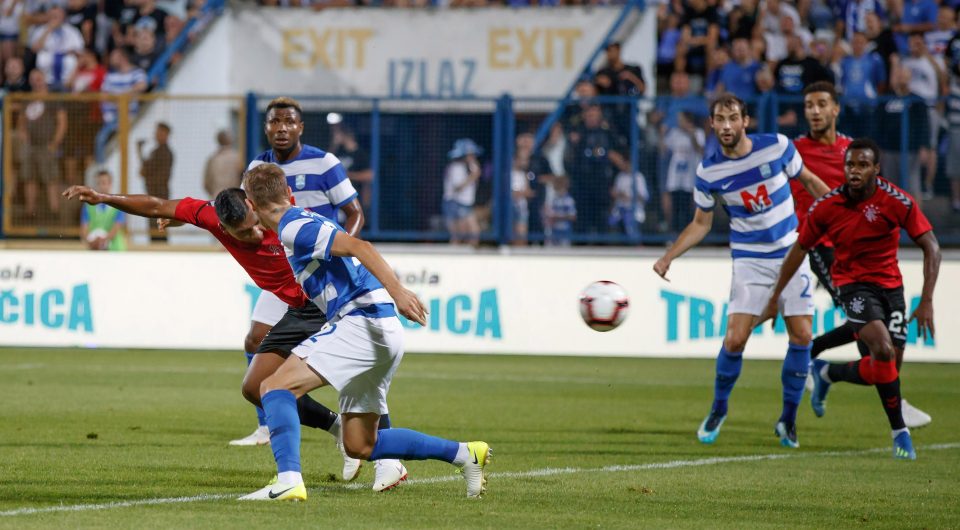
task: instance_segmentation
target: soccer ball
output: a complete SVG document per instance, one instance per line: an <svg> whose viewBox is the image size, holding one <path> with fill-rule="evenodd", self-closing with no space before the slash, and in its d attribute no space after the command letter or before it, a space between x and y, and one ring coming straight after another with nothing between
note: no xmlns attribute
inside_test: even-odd
<svg viewBox="0 0 960 530"><path fill-rule="evenodd" d="M605 332L617 328L628 316L629 300L626 291L617 283L610 281L597 281L587 286L580 295L579 307L581 316L586 324L596 331Z"/></svg>

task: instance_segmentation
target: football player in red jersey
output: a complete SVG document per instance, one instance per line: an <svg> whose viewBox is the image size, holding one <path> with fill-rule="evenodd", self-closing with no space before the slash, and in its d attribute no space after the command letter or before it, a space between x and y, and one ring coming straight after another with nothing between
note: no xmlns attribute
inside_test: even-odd
<svg viewBox="0 0 960 530"><path fill-rule="evenodd" d="M231 188L221 191L213 202L188 197L181 199L169 200L147 195L122 195L102 194L85 186L73 186L64 191L63 196L92 204L104 203L131 214L151 218L170 219L200 227L211 233L245 270L256 285L289 306L272 328L268 326L253 346L247 346L248 350L257 352L248 368L243 381L243 396L259 408L260 383L282 364L292 348L314 333L326 322L326 318L306 296L295 279L277 235L261 226L258 218L245 202L246 194L241 188ZM302 425L325 430L339 440L340 424L339 415L304 394L297 402ZM374 486L375 491L388 489L406 478L406 470L397 460L397 466L378 466ZM338 441L344 460L343 479L350 481L358 475L361 462L346 455ZM252 321L251 332L257 324L264 326L262 322Z"/></svg>
<svg viewBox="0 0 960 530"><path fill-rule="evenodd" d="M845 182L844 169L844 155L853 139L836 131L840 107L837 91L832 83L822 81L809 84L804 90L804 114L811 131L793 141L806 166L817 175L832 189L839 187ZM837 307L843 307L829 272L834 261L834 246L826 237L809 250L809 263L821 286L827 290ZM856 341L856 334L851 326L846 323L815 338L811 348L811 358L816 358L824 351ZM791 181L797 216L801 227L814 198L798 183ZM925 426L931 422L931 416L903 399L903 415L908 426L912 428ZM862 357L870 353L863 344L857 344ZM898 370L902 363L902 351L897 361Z"/></svg>
<svg viewBox="0 0 960 530"><path fill-rule="evenodd" d="M808 250L825 236L836 244L836 259L831 272L850 323L870 352L869 356L850 363L830 363L820 360L814 362L813 374L815 386L811 400L815 414L824 414L826 394L831 383L844 381L856 384L876 386L892 430L894 459L916 459L909 431L902 417L897 359L906 343L906 325L916 319L919 336L934 335L933 296L941 259L939 246L930 224L910 195L879 176L880 148L870 139L857 139L848 146L844 167L847 183L816 200L800 230L798 239L785 258L768 306L760 318L761 322L776 315L779 296L802 262ZM921 299L909 320L904 319L905 306L902 279L897 259L901 227L922 250L924 257L924 280Z"/></svg>

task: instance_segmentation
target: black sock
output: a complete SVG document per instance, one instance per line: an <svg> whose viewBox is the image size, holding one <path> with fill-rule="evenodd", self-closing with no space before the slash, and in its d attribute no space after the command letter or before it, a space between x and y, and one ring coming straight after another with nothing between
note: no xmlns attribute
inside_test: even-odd
<svg viewBox="0 0 960 530"><path fill-rule="evenodd" d="M899 376L894 381L887 383L880 383L876 384L877 390L888 418L892 430L898 430L906 427L902 416Z"/></svg>
<svg viewBox="0 0 960 530"><path fill-rule="evenodd" d="M328 431L335 422L339 415L311 398L307 394L297 400L298 411L301 425L316 428Z"/></svg>
<svg viewBox="0 0 960 530"><path fill-rule="evenodd" d="M840 326L815 338L811 350L811 358L815 358L824 351L844 345L854 341L855 337L853 328L846 324Z"/></svg>
<svg viewBox="0 0 960 530"><path fill-rule="evenodd" d="M856 384L870 386L860 375L859 366L860 360L847 363L832 363L828 365L827 375L831 382L847 382Z"/></svg>
<svg viewBox="0 0 960 530"><path fill-rule="evenodd" d="M385 414L380 416L379 421L378 430L390 429L391 425L390 421L389 414Z"/></svg>

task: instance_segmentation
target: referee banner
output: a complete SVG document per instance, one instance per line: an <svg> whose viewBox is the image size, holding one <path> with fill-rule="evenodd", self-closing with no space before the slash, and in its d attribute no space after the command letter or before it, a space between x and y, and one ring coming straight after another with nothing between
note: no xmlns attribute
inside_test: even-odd
<svg viewBox="0 0 960 530"><path fill-rule="evenodd" d="M342 95L405 98L451 98L498 97L506 91L515 96L562 97L620 13L623 7L531 9L490 8L459 10L334 9L317 12L300 9L237 8L231 11L231 63L244 66L232 68L232 87L268 93ZM627 62L640 64L649 78L654 66L656 23L653 13L642 14L635 32L646 40L624 52Z"/></svg>
<svg viewBox="0 0 960 530"><path fill-rule="evenodd" d="M713 357L719 349L725 329L725 314L731 268L730 259L688 256L673 263L667 283L652 273L653 258L577 256L455 256L387 253L387 258L404 284L419 294L430 312L426 328L405 321L408 352L532 354L620 356ZM32 346L88 346L145 348L239 349L248 327L252 307L259 292L239 266L226 253L103 253L6 251L0 254L0 344ZM960 314L960 263L944 261L935 300L937 335L935 342L917 337L915 324L907 325L909 360L960 362L960 328L952 325L953 315ZM597 280L611 280L621 284L630 294L630 315L618 329L605 333L593 332L579 319L578 294L586 285ZM782 321L754 332L745 355L754 358L783 358L787 337ZM815 291L814 331L817 335L842 323L843 317L822 290ZM900 264L904 273L906 306L911 310L917 304L922 284L922 261L906 260ZM828 357L841 360L855 354L853 347L830 352Z"/></svg>

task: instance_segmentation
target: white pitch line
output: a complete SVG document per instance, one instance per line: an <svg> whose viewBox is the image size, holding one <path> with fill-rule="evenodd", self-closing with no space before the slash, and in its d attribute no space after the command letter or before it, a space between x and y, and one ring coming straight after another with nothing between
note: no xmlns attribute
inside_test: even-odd
<svg viewBox="0 0 960 530"><path fill-rule="evenodd" d="M609 473L650 470L660 470L744 462L753 462L816 457L854 456L891 451L889 448L874 448L865 450L847 451L826 451L811 453L784 453L707 458L692 460L680 460L632 465L614 465L595 468L546 468L517 472L494 472L486 474L490 478L514 478L518 479L584 473ZM0 517L46 513L92 511L136 506L185 503L236 498L239 494L205 494L188 497L162 498L114 502L110 503L58 506L39 508L22 508L0 512ZM462 478L457 475L450 475L421 479L413 479L406 481L406 485L435 484L457 481ZM310 488L311 491L342 489L352 490L370 488L368 483L351 483L342 485ZM960 443L945 443L919 447L923 451L946 450L960 448Z"/></svg>

